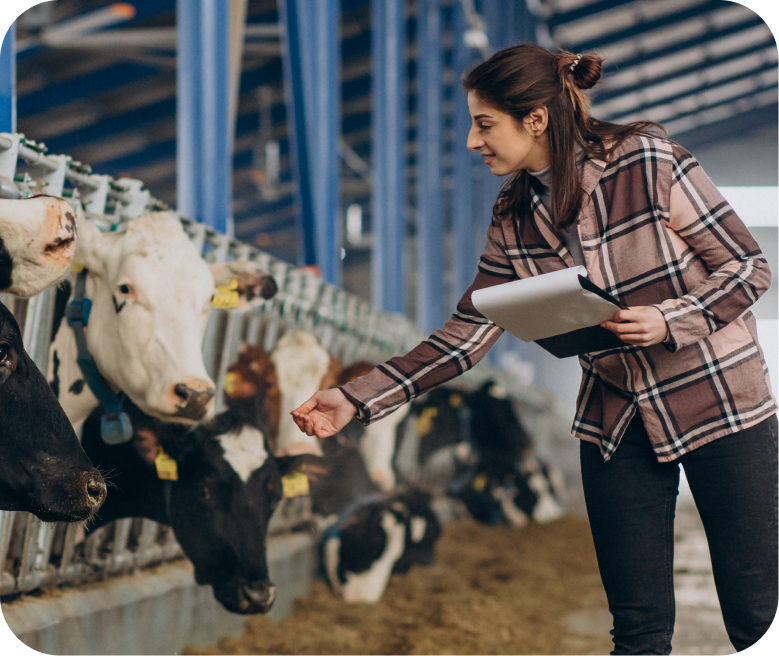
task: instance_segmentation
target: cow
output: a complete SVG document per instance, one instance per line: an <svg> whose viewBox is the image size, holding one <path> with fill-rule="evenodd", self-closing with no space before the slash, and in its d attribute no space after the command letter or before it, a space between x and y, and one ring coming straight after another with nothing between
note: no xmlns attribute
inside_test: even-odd
<svg viewBox="0 0 779 656"><path fill-rule="evenodd" d="M212 586L215 598L229 611L240 614L268 613L275 599L275 588L269 580L266 557L266 538L268 521L282 497L282 472L265 439L265 426L239 408L230 409L194 426L161 421L144 414L132 405L127 404L134 431L132 439L124 444L108 445L100 437L100 408L94 410L83 426L82 443L91 460L102 468L112 471L112 491L90 530L94 530L110 521L127 517L144 517L172 527L178 542L193 564L197 583Z"/></svg>
<svg viewBox="0 0 779 656"><path fill-rule="evenodd" d="M291 456L305 454L322 455L322 451L318 438L305 435L299 429L291 417L291 411L298 407L316 392L333 386L342 367L337 361L333 359L312 334L300 331L283 336L271 354L271 359L275 368L280 394L280 421L275 456Z"/></svg>
<svg viewBox="0 0 779 656"><path fill-rule="evenodd" d="M215 292L228 294L244 304L271 297L277 289L273 278L255 270L253 263L239 262L208 266L190 241L175 213L155 212L130 220L120 232L101 233L95 225L84 219L78 219L79 241L74 263L86 273L73 274L58 292L47 376L77 433L92 410L100 404L87 383L78 364L75 333L64 323L65 309L72 298L77 275L86 275L85 296L91 300L91 311L84 332L88 349L100 374L115 391L120 391L145 413L163 420L191 424L207 418L213 411L214 384L205 369L201 349L206 324Z"/></svg>
<svg viewBox="0 0 779 656"><path fill-rule="evenodd" d="M547 523L563 516L563 504L565 500L565 488L563 479L558 470L532 456L527 456L501 468L496 461L481 461L465 470L448 486L448 493L463 502L471 516L481 522L493 525L502 523L522 527L533 521L537 523Z"/></svg>
<svg viewBox="0 0 779 656"><path fill-rule="evenodd" d="M470 410L465 392L447 387L439 387L411 403L408 416L399 426L397 446L393 458L394 469L400 481L428 491L435 497L444 497L448 485L461 470L463 466L476 458L470 439Z"/></svg>
<svg viewBox="0 0 779 656"><path fill-rule="evenodd" d="M76 220L73 208L64 200L51 196L40 195L23 200L0 199L0 291L23 297L33 296L65 276L69 269L76 251Z"/></svg>
<svg viewBox="0 0 779 656"><path fill-rule="evenodd" d="M434 545L441 532L440 524L431 509L429 494L398 489L388 493L378 493L358 499L343 509L338 518L324 530L320 543L321 568L331 588L347 602L375 603L382 597L392 573L406 573L414 563L428 565L434 563Z"/></svg>
<svg viewBox="0 0 779 656"><path fill-rule="evenodd" d="M410 405L406 404L382 420L364 428L360 440L360 450L371 478L383 491L388 491L394 488L396 484L395 472L392 463L392 459L396 444L396 438L398 427L408 414ZM338 377L335 384L339 387L370 372L375 366L365 361L359 361L345 368Z"/></svg>
<svg viewBox="0 0 779 656"><path fill-rule="evenodd" d="M91 518L106 498L106 485L100 473L93 467L80 445L72 427L45 378L24 349L20 329L11 312L0 302L0 433L0 509L29 511L44 521L79 521Z"/></svg>

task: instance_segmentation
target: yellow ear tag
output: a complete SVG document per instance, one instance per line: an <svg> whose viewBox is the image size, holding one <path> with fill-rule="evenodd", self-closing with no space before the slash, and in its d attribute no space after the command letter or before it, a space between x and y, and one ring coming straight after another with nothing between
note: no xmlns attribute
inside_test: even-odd
<svg viewBox="0 0 779 656"><path fill-rule="evenodd" d="M427 435L433 430L434 419L438 414L438 409L435 407L425 407L416 422L416 429L418 436L422 437Z"/></svg>
<svg viewBox="0 0 779 656"><path fill-rule="evenodd" d="M167 454L161 446L159 445L158 454L154 461L157 473L159 479L176 481L178 478L177 465L176 461Z"/></svg>
<svg viewBox="0 0 779 656"><path fill-rule="evenodd" d="M240 304L239 292L237 291L238 285L237 279L231 279L227 285L217 285L216 290L211 303L212 307L219 309L230 309L238 307Z"/></svg>
<svg viewBox="0 0 779 656"><path fill-rule="evenodd" d="M475 477L473 481L472 486L475 491L480 493L485 489L487 482L487 474L481 473Z"/></svg>
<svg viewBox="0 0 779 656"><path fill-rule="evenodd" d="M463 406L464 403L463 398L460 394L454 393L449 398L449 403L451 407L457 409Z"/></svg>
<svg viewBox="0 0 779 656"><path fill-rule="evenodd" d="M305 474L301 472L296 472L282 477L283 498L288 498L307 495L309 494L309 481Z"/></svg>
<svg viewBox="0 0 779 656"><path fill-rule="evenodd" d="M238 377L238 375L234 372L227 372L225 375L224 382L223 386L225 391L228 396L232 396L234 394Z"/></svg>
<svg viewBox="0 0 779 656"><path fill-rule="evenodd" d="M71 266L70 271L77 273L80 273L84 268L83 264L77 263L73 263Z"/></svg>

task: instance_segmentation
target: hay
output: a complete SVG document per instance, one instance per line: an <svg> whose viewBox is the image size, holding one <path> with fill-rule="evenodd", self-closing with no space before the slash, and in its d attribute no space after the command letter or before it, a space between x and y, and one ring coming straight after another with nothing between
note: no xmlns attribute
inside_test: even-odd
<svg viewBox="0 0 779 656"><path fill-rule="evenodd" d="M571 635L560 620L568 614L593 609L603 613L606 598L602 591L590 533L585 520L568 517L546 525L531 525L521 529L505 526L487 527L468 520L447 523L437 549L438 563L430 568L414 567L408 574L393 577L382 600L376 605L347 604L334 597L324 583L317 581L310 596L296 601L294 614L276 623L263 616L250 617L243 637L221 639L218 646L200 650L188 646L187 654L517 654L608 653L612 645L608 634Z"/></svg>

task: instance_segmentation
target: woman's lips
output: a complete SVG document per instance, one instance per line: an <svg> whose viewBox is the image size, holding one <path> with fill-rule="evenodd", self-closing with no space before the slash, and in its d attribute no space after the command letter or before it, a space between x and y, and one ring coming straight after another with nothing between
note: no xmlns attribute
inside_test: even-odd
<svg viewBox="0 0 779 656"><path fill-rule="evenodd" d="M486 165L490 165L494 159L495 157L495 155L487 155L489 156L484 156L484 162Z"/></svg>

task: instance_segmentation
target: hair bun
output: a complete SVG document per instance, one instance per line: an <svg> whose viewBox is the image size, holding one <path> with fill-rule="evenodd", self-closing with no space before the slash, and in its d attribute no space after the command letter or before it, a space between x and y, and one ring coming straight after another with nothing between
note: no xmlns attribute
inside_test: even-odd
<svg viewBox="0 0 779 656"><path fill-rule="evenodd" d="M602 74L602 58L593 54L575 54L567 51L563 51L558 55L557 62L558 72L564 81L566 76L578 89L590 89L598 82Z"/></svg>

